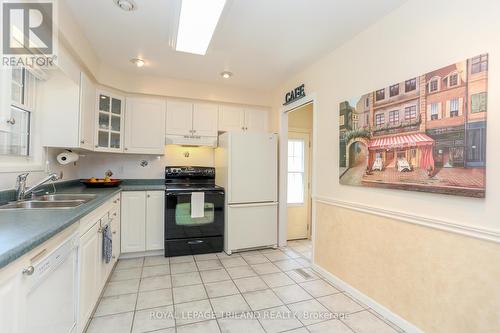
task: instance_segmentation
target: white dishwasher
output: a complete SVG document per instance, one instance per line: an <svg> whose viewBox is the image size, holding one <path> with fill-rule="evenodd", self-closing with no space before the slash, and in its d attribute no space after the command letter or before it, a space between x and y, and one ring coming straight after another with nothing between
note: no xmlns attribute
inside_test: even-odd
<svg viewBox="0 0 500 333"><path fill-rule="evenodd" d="M77 316L77 295L78 249L79 239L77 234L66 239L63 243L32 266L27 267L23 272L25 276L23 290L26 290L23 309L24 318L20 326L22 327L21 332L54 333L71 333L76 332Z"/></svg>

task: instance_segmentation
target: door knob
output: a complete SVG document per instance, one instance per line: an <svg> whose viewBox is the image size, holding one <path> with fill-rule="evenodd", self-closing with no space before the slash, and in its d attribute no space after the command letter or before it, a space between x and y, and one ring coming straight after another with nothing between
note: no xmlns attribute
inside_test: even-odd
<svg viewBox="0 0 500 333"><path fill-rule="evenodd" d="M24 269L23 268L22 274L30 276L31 275L34 273L34 266L30 266L28 267Z"/></svg>

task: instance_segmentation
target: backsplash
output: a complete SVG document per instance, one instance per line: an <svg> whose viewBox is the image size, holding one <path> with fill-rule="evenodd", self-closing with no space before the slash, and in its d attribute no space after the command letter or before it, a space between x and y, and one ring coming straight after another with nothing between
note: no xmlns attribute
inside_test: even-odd
<svg viewBox="0 0 500 333"><path fill-rule="evenodd" d="M160 156L152 155L124 154L103 153L91 152L85 154L87 155L78 161L79 169L78 178L104 177L104 173L109 169L113 172L113 178L144 179L163 179L165 166L183 165L202 166L214 166L214 149L209 147L188 147L172 145L166 146L165 155Z"/></svg>

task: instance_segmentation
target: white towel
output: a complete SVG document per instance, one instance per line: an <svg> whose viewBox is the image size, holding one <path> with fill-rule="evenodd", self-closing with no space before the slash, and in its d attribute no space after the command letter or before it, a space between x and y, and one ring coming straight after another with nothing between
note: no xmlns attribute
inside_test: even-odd
<svg viewBox="0 0 500 333"><path fill-rule="evenodd" d="M204 217L205 194L204 192L203 192L192 192L191 195L191 218L199 218Z"/></svg>

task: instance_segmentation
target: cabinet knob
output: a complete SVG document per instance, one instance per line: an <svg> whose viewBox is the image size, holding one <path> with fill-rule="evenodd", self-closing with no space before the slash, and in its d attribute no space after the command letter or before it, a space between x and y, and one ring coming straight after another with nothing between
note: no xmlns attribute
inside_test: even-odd
<svg viewBox="0 0 500 333"><path fill-rule="evenodd" d="M148 193L147 198L150 198L150 194L149 195Z"/></svg>
<svg viewBox="0 0 500 333"><path fill-rule="evenodd" d="M116 256L113 255L112 258L115 259L116 259Z"/></svg>
<svg viewBox="0 0 500 333"><path fill-rule="evenodd" d="M16 121L14 117L10 117L12 118L9 118L6 122L11 125L15 125Z"/></svg>
<svg viewBox="0 0 500 333"><path fill-rule="evenodd" d="M24 269L23 268L22 274L30 276L31 275L34 273L34 266L30 266L28 267Z"/></svg>
<svg viewBox="0 0 500 333"><path fill-rule="evenodd" d="M100 146L96 145L95 144L95 148L98 148Z"/></svg>
<svg viewBox="0 0 500 333"><path fill-rule="evenodd" d="M113 231L112 234L116 234L116 231Z"/></svg>
<svg viewBox="0 0 500 333"><path fill-rule="evenodd" d="M123 149L126 151L129 149L126 147Z"/></svg>
<svg viewBox="0 0 500 333"><path fill-rule="evenodd" d="M245 130L245 127L242 127L242 130Z"/></svg>
<svg viewBox="0 0 500 333"><path fill-rule="evenodd" d="M117 216L117 212L116 211L113 215L113 216Z"/></svg>

